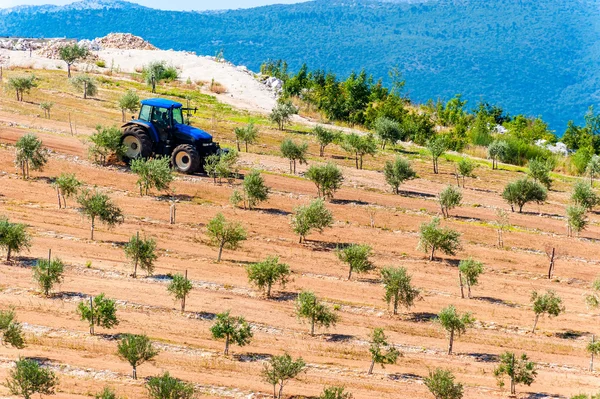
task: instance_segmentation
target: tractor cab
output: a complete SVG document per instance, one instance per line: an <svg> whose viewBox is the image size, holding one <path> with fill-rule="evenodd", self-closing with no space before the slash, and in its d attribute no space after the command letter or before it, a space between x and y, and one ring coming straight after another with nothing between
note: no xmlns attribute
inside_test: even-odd
<svg viewBox="0 0 600 399"><path fill-rule="evenodd" d="M171 156L173 167L177 170L184 173L193 173L200 170L204 164L203 160L206 156L220 152L219 144L213 142L212 136L204 131L185 124L183 112L192 110L183 107L181 103L161 98L142 100L138 117L123 125L122 143L125 147L125 156L126 160L155 155Z"/></svg>

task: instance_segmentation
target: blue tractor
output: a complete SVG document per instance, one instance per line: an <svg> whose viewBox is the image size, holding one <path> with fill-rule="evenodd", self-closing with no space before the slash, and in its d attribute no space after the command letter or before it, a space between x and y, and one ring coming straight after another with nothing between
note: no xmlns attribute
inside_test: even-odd
<svg viewBox="0 0 600 399"><path fill-rule="evenodd" d="M201 170L204 164L204 157L221 152L221 149L209 133L188 125L184 123L184 111L192 111L180 103L165 99L157 98L142 101L139 115L137 119L133 119L122 126L122 133L121 142L125 147L125 162L138 158L146 158L155 155L170 157L174 169L182 173L191 174Z"/></svg>

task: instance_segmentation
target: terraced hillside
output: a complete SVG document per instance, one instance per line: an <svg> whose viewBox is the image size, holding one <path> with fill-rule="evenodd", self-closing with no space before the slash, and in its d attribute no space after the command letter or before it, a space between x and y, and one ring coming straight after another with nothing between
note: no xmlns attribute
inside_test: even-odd
<svg viewBox="0 0 600 399"><path fill-rule="evenodd" d="M524 214L510 213L511 232L505 233L504 249L497 248L496 209L510 209L500 196L505 184L523 175L523 170L504 165L494 172L487 161L478 160L477 178L467 180L463 202L442 224L461 232L463 248L456 257L441 256L431 263L417 247L419 226L440 213L436 198L441 189L454 181L455 154L440 162L441 173L435 176L423 149L406 145L365 159L365 170L356 170L340 147L327 147L325 160L318 157L318 146L305 126L293 126L283 133L273 129L264 116L247 114L220 104L190 86L161 88L164 96L192 93L200 111L192 122L212 132L223 145L234 146L233 128L253 119L260 129L260 142L241 155L241 173L259 167L272 191L270 199L255 210L233 209L228 199L239 182L219 185L206 176L177 176L173 186L179 199L176 225L169 224L169 204L167 196L139 196L135 176L124 166L102 167L87 161L85 140L97 123L112 124L121 121L115 100L128 88L135 87L143 98L151 96L144 87L127 77L104 77L97 98L83 101L69 87L64 72L35 71L41 85L19 103L6 91L0 97L0 215L27 225L34 239L31 251L18 254L11 263L0 261L0 311L13 306L25 331L27 345L23 350L0 346L0 380L4 380L18 356L34 357L55 371L60 378L58 399L91 397L108 385L127 398L145 397L144 378L166 372L195 384L204 398L269 398L273 388L260 378L264 363L272 355L302 356L308 365L305 372L287 385L283 394L297 398L319 397L324 385L343 385L358 398L432 398L422 380L436 366L451 370L465 386L465 398L508 397L507 390L498 388L493 372L502 351L525 352L537 364L538 376L530 387L518 386L519 398L562 398L598 390L598 374L588 371L589 358L585 348L592 334L599 332L597 313L586 308L583 297L600 271L597 256L600 216L592 212L590 227L578 238L566 238L564 211L574 179L558 175L545 205L526 205ZM299 176L288 175L288 161L278 156L279 144L285 136L309 142L309 165L330 160L340 165L345 177L344 186L327 205L335 217L334 227L309 235L307 242L301 245L288 224L294 208L316 197L315 185L301 176L307 165L299 167ZM124 224L110 230L99 224L94 242L89 239L89 222L80 215L73 200L67 209L58 209L52 179L65 171L72 172L87 185L109 194L125 213ZM393 317L383 299L380 269L387 266L405 266L423 295L413 308ZM282 291L276 286L273 299L267 299L247 282L246 265L275 254L291 267L293 279ZM26 132L35 132L51 151L48 166L27 182L18 176L13 162L15 141ZM311 289L341 317L336 326L310 337L309 327L295 317L295 297L302 289ZM255 332L249 346L232 348L229 356L222 355L223 343L212 339L209 329L216 314L228 310L247 319ZM217 249L208 245L206 223L220 211L229 219L240 221L249 233L240 250L225 250L222 263L215 263ZM120 324L112 330L99 329L94 337L75 312L78 303L100 293L117 300ZM160 351L156 359L139 367L137 381L130 379L130 366L115 354L119 333L146 333ZM137 232L157 240L159 255L154 276L131 278L132 267L123 254L123 245ZM67 264L65 279L53 296L44 298L31 276L35 259L47 257L48 249ZM434 319L438 311L451 304L477 318L475 325L455 342L454 355L447 355L447 338ZM372 245L376 270L347 280L347 269L335 256L335 249L346 242ZM367 373L370 363L369 336L374 328L382 328L403 355L396 364ZM381 172L383 163L398 152L409 158L419 177L401 186L401 195L391 195ZM530 332L535 317L530 304L531 291L555 290L563 300L567 311L555 319L541 318L536 334ZM482 261L486 269L471 299L461 299L456 263L469 257ZM194 287L183 314L167 292L168 275L187 270ZM558 255L554 277L548 280L546 247L556 247ZM55 102L51 119L44 119L38 103L50 99ZM8 389L0 386L0 396L8 396ZM23 71L5 71L5 78ZM369 216L374 211L374 228Z"/></svg>

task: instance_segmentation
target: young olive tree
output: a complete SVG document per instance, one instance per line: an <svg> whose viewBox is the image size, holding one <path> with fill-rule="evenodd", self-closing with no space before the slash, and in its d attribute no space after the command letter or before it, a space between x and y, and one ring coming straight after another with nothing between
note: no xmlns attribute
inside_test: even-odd
<svg viewBox="0 0 600 399"><path fill-rule="evenodd" d="M289 101L285 102L278 102L276 106L272 110L271 114L269 116L270 120L277 125L279 130L283 131L286 125L290 123L292 115L298 114L298 109Z"/></svg>
<svg viewBox="0 0 600 399"><path fill-rule="evenodd" d="M29 179L29 172L30 170L42 171L48 160L47 150L43 145L42 141L33 133L27 133L19 138L15 144L16 150L15 159L15 163L19 169L21 169L23 179Z"/></svg>
<svg viewBox="0 0 600 399"><path fill-rule="evenodd" d="M63 281L64 265L60 259L56 258L54 259L38 259L36 265L33 269L33 277L46 297L48 297L50 292L55 284L61 283Z"/></svg>
<svg viewBox="0 0 600 399"><path fill-rule="evenodd" d="M16 315L13 309L10 309L6 311L0 311L0 345L10 345L18 349L21 349L25 347L25 341L23 336L22 325L16 319Z"/></svg>
<svg viewBox="0 0 600 399"><path fill-rule="evenodd" d="M547 190L540 184L527 178L523 178L507 184L503 192L502 197L511 207L511 209L514 213L514 207L517 206L519 210L519 213L522 213L523 206L529 202L534 202L541 204L547 200Z"/></svg>
<svg viewBox="0 0 600 399"><path fill-rule="evenodd" d="M387 364L395 364L398 358L401 354L393 345L389 344L382 328L375 328L371 336L371 342L369 350L371 355L371 363L369 368L368 375L372 374L375 363L379 364L383 367Z"/></svg>
<svg viewBox="0 0 600 399"><path fill-rule="evenodd" d="M509 150L508 142L500 140L496 140L489 144L488 149L488 158L492 160L492 169L494 170L498 168L498 161L502 161L507 155Z"/></svg>
<svg viewBox="0 0 600 399"><path fill-rule="evenodd" d="M140 196L147 195L150 189L154 188L159 191L165 191L169 190L171 182L174 180L173 172L169 157L148 158L141 158L133 159L130 164L131 171L138 175L138 179L136 183L139 188Z"/></svg>
<svg viewBox="0 0 600 399"><path fill-rule="evenodd" d="M290 174L296 174L296 164L298 163L301 165L307 163L306 158L307 153L308 149L308 145L306 142L299 144L288 138L287 138L282 141L280 148L283 157L289 159L290 165Z"/></svg>
<svg viewBox="0 0 600 399"><path fill-rule="evenodd" d="M219 153L207 156L204 161L204 169L208 176L212 177L216 185L217 183L217 178L220 185L225 178L228 182L233 182L238 173L239 169L237 166L237 162L239 157L239 153L233 149L225 153Z"/></svg>
<svg viewBox="0 0 600 399"><path fill-rule="evenodd" d="M429 371L429 376L424 378L424 383L434 397L436 399L461 399L463 396L463 384L455 382L455 377L451 371L438 368L433 371Z"/></svg>
<svg viewBox="0 0 600 399"><path fill-rule="evenodd" d="M585 230L589 222L587 215L587 209L582 206L578 205L571 205L566 207L567 225L567 236L572 237L574 232L578 237L581 231Z"/></svg>
<svg viewBox="0 0 600 399"><path fill-rule="evenodd" d="M590 371L592 371L593 373L594 367L594 356L600 354L600 341L595 341L595 337L593 334L592 337L591 341L587 344L586 349L587 352L590 353L591 357L590 362Z"/></svg>
<svg viewBox="0 0 600 399"><path fill-rule="evenodd" d="M217 263L221 261L222 252L224 248L235 250L241 245L241 242L247 239L247 235L246 230L242 227L240 223L227 221L223 215L220 213L210 220L207 226L207 233L210 239L211 245L218 247L219 251L217 259Z"/></svg>
<svg viewBox="0 0 600 399"><path fill-rule="evenodd" d="M456 175L457 179L457 185L461 186L459 182L459 177L463 178L462 179L462 185L465 189L465 180L467 177L471 178L475 178L474 171L477 166L475 162L467 158L462 158L458 161Z"/></svg>
<svg viewBox="0 0 600 399"><path fill-rule="evenodd" d="M535 316L534 324L531 332L534 333L540 316L547 314L549 318L556 317L565 311L565 307L562 303L562 299L553 291L549 289L545 294L541 294L536 291L533 291L530 299Z"/></svg>
<svg viewBox="0 0 600 399"><path fill-rule="evenodd" d="M12 254L21 252L27 250L31 247L31 237L27 230L27 226L24 224L10 222L5 218L0 218L0 248L5 250L7 254L6 261L10 262Z"/></svg>
<svg viewBox="0 0 600 399"><path fill-rule="evenodd" d="M90 239L94 241L95 224L97 220L104 223L110 228L114 227L115 225L123 223L123 214L121 209L113 203L109 196L98 191L97 190L93 192L88 189L84 189L78 197L78 203L80 207L79 211L85 216L89 218L91 222L91 234Z"/></svg>
<svg viewBox="0 0 600 399"><path fill-rule="evenodd" d="M440 192L439 197L439 201L442 212L444 218L448 218L450 210L460 205L462 201L462 193L459 188L451 185L448 185L445 189Z"/></svg>
<svg viewBox="0 0 600 399"><path fill-rule="evenodd" d="M336 254L339 260L348 265L349 269L348 280L350 280L353 272L364 273L374 269L375 267L371 260L369 258L372 254L372 248L368 245L352 244L336 251Z"/></svg>
<svg viewBox="0 0 600 399"><path fill-rule="evenodd" d="M314 127L312 133L316 139L319 144L319 153L320 157L324 157L325 148L330 144L335 142L338 138L338 134L319 125Z"/></svg>
<svg viewBox="0 0 600 399"><path fill-rule="evenodd" d="M242 141L245 145L245 151L248 152L248 145L256 143L258 139L258 130L252 122L247 125L243 127L237 127L233 130L236 137L237 149L240 152L240 144Z"/></svg>
<svg viewBox="0 0 600 399"><path fill-rule="evenodd" d="M249 344L253 335L251 327L245 320L243 317L234 317L230 316L230 310L216 315L216 320L214 325L210 329L212 335L214 339L225 339L224 355L229 355L229 347L231 343L233 343L239 346L244 346Z"/></svg>
<svg viewBox="0 0 600 399"><path fill-rule="evenodd" d="M122 114L122 122L125 123L126 121L126 111L135 112L140 108L140 98L137 93L133 89L129 89L124 95L119 98L118 105L121 110Z"/></svg>
<svg viewBox="0 0 600 399"><path fill-rule="evenodd" d="M518 359L515 359L515 354L511 352L505 352L500 355L500 363L494 370L494 374L500 387L504 387L504 376L507 376L510 380L510 391L511 395L516 395L516 385L521 384L529 386L534 382L537 372L535 369L535 363L529 361L527 355L523 353Z"/></svg>
<svg viewBox="0 0 600 399"><path fill-rule="evenodd" d="M577 181L573 187L573 191L571 197L571 201L576 205L583 206L586 210L590 211L600 202L600 198L593 190L592 186L583 181Z"/></svg>
<svg viewBox="0 0 600 399"><path fill-rule="evenodd" d="M319 397L319 399L354 399L352 393L346 391L344 387L340 386L328 386L330 387L325 387L323 391Z"/></svg>
<svg viewBox="0 0 600 399"><path fill-rule="evenodd" d="M98 91L97 84L96 80L86 74L78 75L71 79L71 83L75 89L83 92L83 99L87 99L88 97L92 97L96 96Z"/></svg>
<svg viewBox="0 0 600 399"><path fill-rule="evenodd" d="M154 268L154 263L157 259L156 250L156 241L151 238L147 239L139 238L139 231L136 235L131 237L129 241L124 247L124 251L127 258L130 259L134 267L132 277L137 278L137 269L139 265L142 270L145 270L149 276L153 274Z"/></svg>
<svg viewBox="0 0 600 399"><path fill-rule="evenodd" d="M380 117L375 120L374 126L376 134L379 138L382 144L382 150L385 150L386 144L395 145L401 137L402 133L402 129L400 123L392 119L385 117Z"/></svg>
<svg viewBox="0 0 600 399"><path fill-rule="evenodd" d="M302 291L298 296L296 304L296 314L299 319L308 319L311 326L310 332L312 337L314 336L315 326L319 326L327 328L331 326L335 326L339 319L338 315L329 309L326 305L319 301L313 292L309 291Z"/></svg>
<svg viewBox="0 0 600 399"><path fill-rule="evenodd" d="M246 267L249 282L265 292L267 298L271 298L271 291L274 284L279 283L283 289L288 282L291 273L289 265L283 263L279 263L279 258L275 256L276 257L269 257L265 260L260 262L251 264Z"/></svg>
<svg viewBox="0 0 600 399"><path fill-rule="evenodd" d="M420 290L412 286L411 281L412 277L407 272L406 268L402 267L397 268L389 267L381 270L381 273L385 291L384 299L385 299L388 305L392 304L393 312L394 316L398 314L398 307L401 305L409 309L413 306L415 300L419 298L420 294Z"/></svg>
<svg viewBox="0 0 600 399"><path fill-rule="evenodd" d="M40 102L40 107L44 112L44 116L49 119L51 118L51 111L54 105L54 103L53 102L43 101L44 102Z"/></svg>
<svg viewBox="0 0 600 399"><path fill-rule="evenodd" d="M352 134L345 135L341 145L344 150L355 157L355 163L356 169L363 169L363 159L365 155L375 155L377 151L377 145L373 136L369 134L365 136L361 136L355 133L350 133Z"/></svg>
<svg viewBox="0 0 600 399"><path fill-rule="evenodd" d="M16 93L17 101L22 102L24 93L29 93L33 88L37 87L37 78L33 74L28 76L20 76L10 77L7 82L6 87L7 91L13 91Z"/></svg>
<svg viewBox="0 0 600 399"><path fill-rule="evenodd" d="M146 384L146 388L148 392L148 396L152 399L193 399L195 396L195 389L194 384L185 382L173 377L166 371L162 376L155 376L149 378Z"/></svg>
<svg viewBox="0 0 600 399"><path fill-rule="evenodd" d="M483 263L474 260L470 258L465 260L461 260L458 267L459 271L460 284L461 290L461 295L464 299L463 285L466 284L468 292L468 298L471 299L471 287L477 285L479 282L479 276L483 273L484 269Z"/></svg>
<svg viewBox="0 0 600 399"><path fill-rule="evenodd" d="M88 148L90 158L101 165L105 165L111 157L115 157L120 160L125 153L125 146L122 145L121 140L122 133L120 129L115 126L107 127L98 125L96 128L96 132L89 137L90 145Z"/></svg>
<svg viewBox="0 0 600 399"><path fill-rule="evenodd" d="M6 381L6 386L11 394L19 396L25 399L31 399L34 394L47 395L53 395L58 384L58 379L53 371L42 367L36 360L23 358L19 358L13 369L10 370L9 375Z"/></svg>
<svg viewBox="0 0 600 399"><path fill-rule="evenodd" d="M78 192L83 183L76 178L75 174L61 173L61 175L55 179L54 184L56 188L59 207L59 209L65 208L66 210L67 206L66 199L75 196Z"/></svg>
<svg viewBox="0 0 600 399"><path fill-rule="evenodd" d="M59 58L67 64L68 78L71 78L71 66L79 60L86 58L90 54L87 48L76 43L63 46L59 50Z"/></svg>
<svg viewBox="0 0 600 399"><path fill-rule="evenodd" d="M313 201L308 205L300 206L294 209L294 213L291 219L291 225L295 233L299 235L299 242L302 243L307 235L313 230L317 230L321 232L327 227L331 227L333 224L333 215L325 206L323 199L318 199Z"/></svg>
<svg viewBox="0 0 600 399"><path fill-rule="evenodd" d="M94 399L120 399L117 395L114 390L109 387L104 387L104 389L100 392L95 395L94 394Z"/></svg>
<svg viewBox="0 0 600 399"><path fill-rule="evenodd" d="M448 144L446 138L442 136L436 136L428 141L426 146L432 158L433 166L433 170L434 174L439 174L439 159L448 149Z"/></svg>
<svg viewBox="0 0 600 399"><path fill-rule="evenodd" d="M301 357L295 360L290 355L286 353L281 356L273 356L264 367L262 371L262 376L265 381L273 386L273 398L281 399L283 394L283 389L286 383L297 376L305 369L306 365Z"/></svg>
<svg viewBox="0 0 600 399"><path fill-rule="evenodd" d="M459 314L454 306L452 304L446 308L442 309L435 320L448 334L449 340L448 351L448 355L452 354L453 347L455 336L459 337L466 332L466 330L474 324L475 320L470 313Z"/></svg>
<svg viewBox="0 0 600 399"><path fill-rule="evenodd" d="M317 186L318 196L320 198L332 199L335 193L342 185L344 178L342 172L338 167L338 166L332 163L328 163L325 165L311 165L305 173L305 177L312 181Z"/></svg>
<svg viewBox="0 0 600 399"><path fill-rule="evenodd" d="M262 202L267 201L269 197L270 189L265 183L264 179L258 170L254 170L244 177L243 188L245 200L244 202L248 204L248 208L252 209Z"/></svg>
<svg viewBox="0 0 600 399"><path fill-rule="evenodd" d="M137 368L142 364L153 359L159 352L155 349L154 349L151 340L145 335L125 334L121 339L118 345L117 352L120 358L127 361L132 367L132 378L137 380Z"/></svg>
<svg viewBox="0 0 600 399"><path fill-rule="evenodd" d="M179 274L175 274L172 280L167 287L167 291L173 296L176 301L181 301L181 312L185 312L186 299L189 294L193 288L192 282L187 278L187 269L185 275Z"/></svg>
<svg viewBox="0 0 600 399"><path fill-rule="evenodd" d="M552 170L551 164L547 161L536 158L529 161L529 166L528 174L534 181L539 183L543 185L546 189L550 189L552 181L550 174Z"/></svg>
<svg viewBox="0 0 600 399"><path fill-rule="evenodd" d="M593 154L586 166L585 172L590 178L590 185L593 186L594 181L595 177L599 175L600 173L600 156Z"/></svg>
<svg viewBox="0 0 600 399"><path fill-rule="evenodd" d="M146 83L151 87L152 93L156 93L156 85L163 80L170 81L174 80L178 78L178 73L177 69L173 66L167 65L167 61L161 60L163 61L153 61L143 67L142 72L142 77Z"/></svg>
<svg viewBox="0 0 600 399"><path fill-rule="evenodd" d="M414 179L416 176L416 172L412 168L408 160L402 157L397 156L394 161L386 161L384 168L384 174L386 182L390 185L394 193L395 194L399 194L399 188L401 184L408 180Z"/></svg>
<svg viewBox="0 0 600 399"><path fill-rule="evenodd" d="M433 262L436 250L440 250L448 255L455 255L458 250L461 249L460 237L460 233L449 228L440 227L440 220L438 217L434 217L431 222L421 224L419 233L420 237L419 244L419 248L427 254L429 254L429 260Z"/></svg>
<svg viewBox="0 0 600 399"><path fill-rule="evenodd" d="M77 312L80 316L81 320L89 322L90 332L91 336L95 334L95 326L99 326L108 329L118 326L119 322L117 315L116 301L105 297L104 292L88 300L80 302L77 308Z"/></svg>
<svg viewBox="0 0 600 399"><path fill-rule="evenodd" d="M496 214L496 219L494 223L496 226L498 237L498 247L503 249L504 245L503 238L505 231L509 231L512 226L511 225L509 219L508 214L505 210L501 209L497 209Z"/></svg>

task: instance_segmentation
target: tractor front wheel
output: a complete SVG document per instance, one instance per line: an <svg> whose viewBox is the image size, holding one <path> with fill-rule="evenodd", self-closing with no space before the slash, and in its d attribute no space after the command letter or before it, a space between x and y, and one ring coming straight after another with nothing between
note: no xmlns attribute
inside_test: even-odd
<svg viewBox="0 0 600 399"><path fill-rule="evenodd" d="M138 158L149 158L152 154L152 141L142 129L138 127L134 127L126 129L121 138L121 143L125 148L125 153L123 157L125 162L128 163L132 160Z"/></svg>
<svg viewBox="0 0 600 399"><path fill-rule="evenodd" d="M200 166L200 157L198 152L194 146L190 145L180 145L175 148L172 154L172 164L175 170L179 172L187 174L191 174L199 170Z"/></svg>

